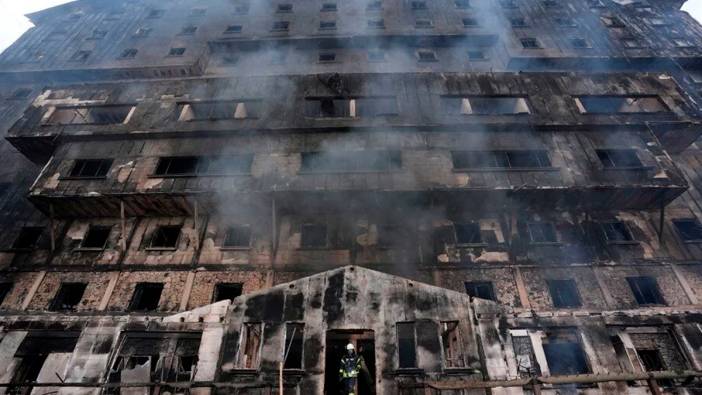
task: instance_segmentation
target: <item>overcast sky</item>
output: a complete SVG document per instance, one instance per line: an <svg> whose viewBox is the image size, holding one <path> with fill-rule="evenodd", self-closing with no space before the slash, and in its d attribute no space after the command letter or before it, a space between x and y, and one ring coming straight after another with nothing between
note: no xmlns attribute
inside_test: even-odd
<svg viewBox="0 0 702 395"><path fill-rule="evenodd" d="M32 25L24 16L26 14L63 3L69 2L71 0L0 0L0 51L4 50ZM697 20L702 21L702 0L688 0L683 9L691 13Z"/></svg>

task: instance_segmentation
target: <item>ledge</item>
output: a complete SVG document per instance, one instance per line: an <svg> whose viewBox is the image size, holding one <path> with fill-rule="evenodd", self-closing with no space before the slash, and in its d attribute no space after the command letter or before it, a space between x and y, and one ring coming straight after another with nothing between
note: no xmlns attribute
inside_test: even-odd
<svg viewBox="0 0 702 395"><path fill-rule="evenodd" d="M558 167L548 167L526 168L497 168L476 168L468 169L464 168L456 169L452 169L452 172L456 173L479 172L542 172L557 172L562 169Z"/></svg>

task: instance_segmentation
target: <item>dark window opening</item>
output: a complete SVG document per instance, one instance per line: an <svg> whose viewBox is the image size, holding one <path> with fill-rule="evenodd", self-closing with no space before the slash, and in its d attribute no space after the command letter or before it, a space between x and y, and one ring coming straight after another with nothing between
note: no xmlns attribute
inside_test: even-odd
<svg viewBox="0 0 702 395"><path fill-rule="evenodd" d="M535 38L523 38L520 40L523 48L528 49L533 49L540 48L539 41Z"/></svg>
<svg viewBox="0 0 702 395"><path fill-rule="evenodd" d="M1 282L0 285L0 306L4 302L7 296L11 291L13 287L13 283L5 282Z"/></svg>
<svg viewBox="0 0 702 395"><path fill-rule="evenodd" d="M474 282L465 282L464 284L466 292L469 296L482 299L496 301L493 283L486 281L476 281Z"/></svg>
<svg viewBox="0 0 702 395"><path fill-rule="evenodd" d="M516 358L517 370L520 378L529 378L539 376L541 369L537 362L534 352L531 340L526 330L515 330L512 334L512 344ZM521 335L517 335L516 332L521 332Z"/></svg>
<svg viewBox="0 0 702 395"><path fill-rule="evenodd" d="M329 173L361 172L380 172L397 170L401 168L401 153L398 151L348 151L344 152L302 152L302 158L301 171L306 172Z"/></svg>
<svg viewBox="0 0 702 395"><path fill-rule="evenodd" d="M324 53L320 53L318 57L319 62L334 62L336 59L336 53L326 52Z"/></svg>
<svg viewBox="0 0 702 395"><path fill-rule="evenodd" d="M371 19L373 20L368 20L367 25L369 28L380 29L384 29L385 27L384 19Z"/></svg>
<svg viewBox="0 0 702 395"><path fill-rule="evenodd" d="M582 306L575 281L576 280L570 279L564 280L547 280L549 291L555 308L573 308Z"/></svg>
<svg viewBox="0 0 702 395"><path fill-rule="evenodd" d="M514 17L516 18L511 18L510 21L512 27L519 28L526 27L527 25L525 18L521 17Z"/></svg>
<svg viewBox="0 0 702 395"><path fill-rule="evenodd" d="M70 61L75 62L83 62L87 60L90 56L92 53L92 51L86 50L80 50L76 52L71 56Z"/></svg>
<svg viewBox="0 0 702 395"><path fill-rule="evenodd" d="M590 44L589 43L586 39L580 38L574 38L572 39L571 40L571 45L575 48L590 48Z"/></svg>
<svg viewBox="0 0 702 395"><path fill-rule="evenodd" d="M654 349L648 350L637 349L636 351L642 363L644 368L646 372L661 371L666 370L664 362L659 351Z"/></svg>
<svg viewBox="0 0 702 395"><path fill-rule="evenodd" d="M180 112L179 121L198 121L232 119L238 119L257 118L259 114L261 104L260 100L224 100L222 101L208 101L184 103L180 105ZM239 60L237 55L230 55L226 58Z"/></svg>
<svg viewBox="0 0 702 395"><path fill-rule="evenodd" d="M455 7L458 9L466 9L470 8L470 1L468 0L455 0L454 3Z"/></svg>
<svg viewBox="0 0 702 395"><path fill-rule="evenodd" d="M100 125L124 123L134 106L128 105L108 105L104 106L78 107L69 107L57 108L51 115L48 122L50 124L66 125L67 124L95 124Z"/></svg>
<svg viewBox="0 0 702 395"><path fill-rule="evenodd" d="M679 234L683 241L687 242L691 242L702 241L702 225L698 220L694 219L682 219L678 220L672 220Z"/></svg>
<svg viewBox="0 0 702 395"><path fill-rule="evenodd" d="M323 3L321 9L321 11L326 12L332 12L337 11L337 4L335 3Z"/></svg>
<svg viewBox="0 0 702 395"><path fill-rule="evenodd" d="M604 234L607 241L612 242L630 242L634 241L633 237L627 226L622 222L609 222L607 223L602 223L601 226Z"/></svg>
<svg viewBox="0 0 702 395"><path fill-rule="evenodd" d="M293 5L289 3L285 3L287 4L278 4L277 8L277 12L281 13L285 13L292 12L293 8Z"/></svg>
<svg viewBox="0 0 702 395"><path fill-rule="evenodd" d="M319 28L321 30L332 30L336 29L336 22L334 21L320 21Z"/></svg>
<svg viewBox="0 0 702 395"><path fill-rule="evenodd" d="M165 158L160 158L154 175L158 176L175 175L192 175L196 174L198 158L196 157L167 157Z"/></svg>
<svg viewBox="0 0 702 395"><path fill-rule="evenodd" d="M615 16L602 16L600 19L605 25L606 26L610 28L625 28L626 26L625 24L619 17Z"/></svg>
<svg viewBox="0 0 702 395"><path fill-rule="evenodd" d="M441 322L441 340L442 340L444 367L447 368L460 368L465 367L465 356L463 350L463 343L460 331L459 330L459 321L450 321L448 322Z"/></svg>
<svg viewBox="0 0 702 395"><path fill-rule="evenodd" d="M244 369L257 369L260 362L260 351L263 338L263 323L244 323L242 330L240 346L237 361L237 367Z"/></svg>
<svg viewBox="0 0 702 395"><path fill-rule="evenodd" d="M123 59L131 59L135 58L138 52L138 50L134 48L130 48L122 51L121 55L120 53L120 58Z"/></svg>
<svg viewBox="0 0 702 395"><path fill-rule="evenodd" d="M93 30L92 36L88 39L97 40L99 40L104 38L107 34L107 31L105 30L101 30L95 29L97 30Z"/></svg>
<svg viewBox="0 0 702 395"><path fill-rule="evenodd" d="M557 17L555 20L557 24L561 27L575 27L577 26L575 22L572 18L566 17Z"/></svg>
<svg viewBox="0 0 702 395"><path fill-rule="evenodd" d="M155 311L158 307L162 292L164 287L163 283L138 283L135 288L129 307L129 311Z"/></svg>
<svg viewBox="0 0 702 395"><path fill-rule="evenodd" d="M427 5L425 1L411 1L411 6L412 10L425 10L427 9Z"/></svg>
<svg viewBox="0 0 702 395"><path fill-rule="evenodd" d="M433 24L431 20L425 19L417 19L415 22L415 27L418 28L429 28L433 27Z"/></svg>
<svg viewBox="0 0 702 395"><path fill-rule="evenodd" d="M463 18L462 21L464 27L474 27L478 26L478 22L477 19L473 18Z"/></svg>
<svg viewBox="0 0 702 395"><path fill-rule="evenodd" d="M217 175L232 175L245 174L249 173L253 157L252 155L228 155L230 156L208 157L165 157L160 159L155 171L154 176L185 176L208 175L212 176Z"/></svg>
<svg viewBox="0 0 702 395"><path fill-rule="evenodd" d="M479 223L473 223L460 223L454 224L454 227L456 235L456 240L457 244L463 244L467 245L474 244L482 244L482 239L480 227Z"/></svg>
<svg viewBox="0 0 702 395"><path fill-rule="evenodd" d="M324 248L328 246L327 231L327 226L323 224L303 224L301 234L301 248Z"/></svg>
<svg viewBox="0 0 702 395"><path fill-rule="evenodd" d="M665 302L660 292L655 278L646 276L641 276L639 277L626 277L627 281L633 293L637 303L640 305L664 305Z"/></svg>
<svg viewBox="0 0 702 395"><path fill-rule="evenodd" d="M454 169L479 169L522 168L526 169L537 168L550 168L551 166L547 151L539 150L529 151L524 150L520 151L456 151L452 152L452 157Z"/></svg>
<svg viewBox="0 0 702 395"><path fill-rule="evenodd" d="M242 32L242 25L230 25L226 27L225 34L229 34L240 33Z"/></svg>
<svg viewBox="0 0 702 395"><path fill-rule="evenodd" d="M403 232L401 227L397 225L387 224L380 225L376 225L377 233L377 246L388 248L389 247L395 246L406 240L406 236Z"/></svg>
<svg viewBox="0 0 702 395"><path fill-rule="evenodd" d="M180 35L191 35L195 34L198 28L197 26L190 25L188 26L184 26L181 30Z"/></svg>
<svg viewBox="0 0 702 395"><path fill-rule="evenodd" d="M433 62L438 60L434 51L426 50L422 50L417 52L417 54L419 61L424 62Z"/></svg>
<svg viewBox="0 0 702 395"><path fill-rule="evenodd" d="M530 109L526 97L514 96L474 96L470 97L452 96L445 96L441 98L443 110L448 114L453 115L503 115L530 114Z"/></svg>
<svg viewBox="0 0 702 395"><path fill-rule="evenodd" d="M107 241L111 231L112 226L90 226L90 227L83 239L80 246L81 248L94 249L101 249L105 248Z"/></svg>
<svg viewBox="0 0 702 395"><path fill-rule="evenodd" d="M181 56L185 54L186 48L180 47L176 48L171 48L169 51L168 56Z"/></svg>
<svg viewBox="0 0 702 395"><path fill-rule="evenodd" d="M567 333L560 335L549 335L544 341L543 347L549 369L552 376L565 375L586 374L590 373L585 354L577 338L575 333Z"/></svg>
<svg viewBox="0 0 702 395"><path fill-rule="evenodd" d="M556 232L553 224L548 222L531 222L527 224L527 228L529 235L531 243L558 243Z"/></svg>
<svg viewBox="0 0 702 395"><path fill-rule="evenodd" d="M382 10L382 2L380 1L372 1L367 4L366 9L368 11L378 11Z"/></svg>
<svg viewBox="0 0 702 395"><path fill-rule="evenodd" d="M658 96L581 96L576 98L576 104L581 113L607 114L622 113L648 113L665 112L669 111L668 107L661 100Z"/></svg>
<svg viewBox="0 0 702 395"><path fill-rule="evenodd" d="M486 55L483 51L477 50L471 50L467 52L468 58L470 60L484 60L486 59Z"/></svg>
<svg viewBox="0 0 702 395"><path fill-rule="evenodd" d="M239 248L246 248L250 247L251 243L251 230L250 226L246 225L242 225L238 226L231 226L227 229L222 247Z"/></svg>
<svg viewBox="0 0 702 395"><path fill-rule="evenodd" d="M165 13L165 11L163 10L150 10L148 14L147 13L147 18L152 19L156 19L162 17Z"/></svg>
<svg viewBox="0 0 702 395"><path fill-rule="evenodd" d="M40 237L43 231L43 227L23 227L12 245L12 249L21 250L29 250L35 248Z"/></svg>
<svg viewBox="0 0 702 395"><path fill-rule="evenodd" d="M218 283L215 287L213 299L212 303L218 302L224 300L232 300L243 294L243 284L239 283Z"/></svg>
<svg viewBox="0 0 702 395"><path fill-rule="evenodd" d="M303 353L304 324L298 323L286 323L285 349L285 353L284 369L302 369Z"/></svg>
<svg viewBox="0 0 702 395"><path fill-rule="evenodd" d="M416 368L416 345L415 322L401 322L397 324L398 347L399 367L400 369L407 368Z"/></svg>
<svg viewBox="0 0 702 395"><path fill-rule="evenodd" d="M287 31L289 28L289 22L287 21L277 21L273 23L272 30L275 31Z"/></svg>
<svg viewBox="0 0 702 395"><path fill-rule="evenodd" d="M641 168L642 164L637 155L636 150L630 149L608 149L606 150L596 150L597 155L604 168L610 169L611 168Z"/></svg>
<svg viewBox="0 0 702 395"><path fill-rule="evenodd" d="M88 285L84 283L62 283L50 306L50 310L55 311L74 311L81 301Z"/></svg>
<svg viewBox="0 0 702 395"><path fill-rule="evenodd" d="M178 240L180 235L181 229L181 225L170 225L168 226L159 226L154 232L152 236L149 248L166 248L170 249L172 248L176 248Z"/></svg>
<svg viewBox="0 0 702 395"><path fill-rule="evenodd" d="M112 159L80 159L75 161L70 174L70 178L104 178L111 168L113 161Z"/></svg>

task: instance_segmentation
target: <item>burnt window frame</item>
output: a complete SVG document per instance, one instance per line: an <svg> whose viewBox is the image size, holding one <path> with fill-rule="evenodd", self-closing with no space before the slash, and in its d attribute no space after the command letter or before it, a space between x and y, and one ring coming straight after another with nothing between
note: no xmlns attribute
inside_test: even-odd
<svg viewBox="0 0 702 395"><path fill-rule="evenodd" d="M397 360L396 371L414 371L418 369L419 365L418 361L417 342L417 328L416 321L400 321L395 323L395 330L397 349ZM412 350L412 355L408 356L412 361L411 366L403 366L403 357L400 330L401 326L411 327L412 341L414 342L411 344Z"/></svg>
<svg viewBox="0 0 702 395"><path fill-rule="evenodd" d="M385 22L384 18L375 18L371 19L367 19L367 28L372 29L376 29L381 30L386 28Z"/></svg>
<svg viewBox="0 0 702 395"><path fill-rule="evenodd" d="M581 115L653 115L670 113L671 111L670 107L665 102L660 95L650 94L634 94L630 95L577 95L573 96L576 108ZM636 100L637 99L655 99L662 109L654 111L628 111L608 110L614 108L614 105L602 105L602 107L609 109L607 110L596 109L593 111L588 110L585 102L589 99L601 99L605 100L610 99Z"/></svg>
<svg viewBox="0 0 702 395"><path fill-rule="evenodd" d="M569 40L571 47L575 49L592 49L592 45L591 45L590 41L583 37L573 37L569 39Z"/></svg>
<svg viewBox="0 0 702 395"><path fill-rule="evenodd" d="M336 2L325 2L321 4L320 12L335 12L338 10L338 6Z"/></svg>
<svg viewBox="0 0 702 395"><path fill-rule="evenodd" d="M148 246L144 250L151 251L165 251L169 250L173 251L178 249L179 245L182 235L182 231L183 225L158 225L149 238ZM155 240L156 240L160 237L166 237L170 239L169 235L162 236L161 233L165 231L175 231L177 228L178 234L173 245L154 245Z"/></svg>
<svg viewBox="0 0 702 395"><path fill-rule="evenodd" d="M251 167L253 163L254 154L233 154L231 155L207 156L172 156L160 157L153 172L149 177L152 178L168 178L191 177L218 177L241 176L246 176L251 174ZM234 166L230 169L222 171L212 171L211 167L213 163L218 163L218 160L226 160L226 158L232 158L236 164L241 163L241 168ZM185 170L177 172L170 170L175 163L178 166L184 166ZM174 162L183 161L187 163L179 164Z"/></svg>
<svg viewBox="0 0 702 395"><path fill-rule="evenodd" d="M243 289L243 283L239 282L221 282L216 284L213 288L213 292L212 299L211 303L216 303L225 300L231 300L244 294ZM233 298L226 297L224 298L221 297L222 291L228 287L227 293L231 292L232 289L238 291L238 295Z"/></svg>
<svg viewBox="0 0 702 395"><path fill-rule="evenodd" d="M466 369L466 353L462 328L460 321L456 320L452 320L450 321L439 321L439 338L441 343L442 353L442 369L449 372L455 370ZM447 350L451 350L450 342L446 338L449 333L447 328L451 325L455 325L453 329L457 338L456 342L458 345L459 350L457 350L460 355L458 357L450 358L447 354ZM460 361L457 363L449 363L452 360Z"/></svg>
<svg viewBox="0 0 702 395"><path fill-rule="evenodd" d="M324 51L323 51L319 53L318 54L317 62L321 64L335 63L338 62L337 56L336 52Z"/></svg>
<svg viewBox="0 0 702 395"><path fill-rule="evenodd" d="M337 30L337 22L335 21L330 21L320 20L318 29L321 31L333 31Z"/></svg>
<svg viewBox="0 0 702 395"><path fill-rule="evenodd" d="M271 30L273 32L288 32L290 29L290 25L291 25L290 21L274 21L272 25Z"/></svg>
<svg viewBox="0 0 702 395"><path fill-rule="evenodd" d="M180 36L194 36L199 29L199 27L195 25L187 25L183 26L178 34Z"/></svg>
<svg viewBox="0 0 702 395"><path fill-rule="evenodd" d="M459 222L454 222L452 226L454 234L454 238L456 246L463 247L480 247L488 245L483 239L479 221L461 221ZM460 239L459 234L463 234L462 233L459 228L474 228L471 233L472 233L471 241L466 242L462 242ZM477 236L477 242L476 239L476 234Z"/></svg>
<svg viewBox="0 0 702 395"><path fill-rule="evenodd" d="M583 307L583 302L575 279L547 279L546 281L548 290L554 308L565 309L575 309Z"/></svg>
<svg viewBox="0 0 702 395"><path fill-rule="evenodd" d="M410 6L411 10L416 11L423 11L428 10L428 6L425 0L411 0L410 2Z"/></svg>
<svg viewBox="0 0 702 395"><path fill-rule="evenodd" d="M160 305L160 301L163 297L163 293L165 289L165 284L162 282L137 282L135 286L126 311L133 312L155 312L159 310ZM159 295L158 300L146 302L143 301L145 291L146 292L150 292L158 290Z"/></svg>
<svg viewBox="0 0 702 395"><path fill-rule="evenodd" d="M515 28L525 28L529 27L529 25L525 17L521 16L513 16L509 18L510 23L510 27Z"/></svg>
<svg viewBox="0 0 702 395"><path fill-rule="evenodd" d="M633 295L636 303L640 306L666 306L667 304L659 286L656 277L652 276L627 276L626 280ZM649 288L643 291L643 287Z"/></svg>
<svg viewBox="0 0 702 395"><path fill-rule="evenodd" d="M417 61L423 63L429 63L438 62L439 60L437 56L436 51L429 49L420 49L416 51L416 53Z"/></svg>
<svg viewBox="0 0 702 395"><path fill-rule="evenodd" d="M239 34L243 32L243 25L241 24L234 24L232 25L228 25L225 29L223 33L224 34Z"/></svg>
<svg viewBox="0 0 702 395"><path fill-rule="evenodd" d="M682 242L692 244L698 243L702 243L702 224L698 219L694 218L681 218L679 219L673 219L672 221L678 235ZM686 224L684 223L693 224L691 225L698 229L692 229L691 235L695 232L699 232L699 238L687 238L686 235L687 231L681 229L681 224Z"/></svg>
<svg viewBox="0 0 702 395"><path fill-rule="evenodd" d="M430 29L434 28L434 24L432 19L426 18L416 18L415 21L415 26L414 24L415 29Z"/></svg>
<svg viewBox="0 0 702 395"><path fill-rule="evenodd" d="M644 165L639 157L637 149L596 149L595 153L603 170L638 170L647 169L650 168Z"/></svg>
<svg viewBox="0 0 702 395"><path fill-rule="evenodd" d="M497 302L494 283L493 281L484 281L464 281L464 285L465 293L472 298L476 298L493 301Z"/></svg>
<svg viewBox="0 0 702 395"><path fill-rule="evenodd" d="M299 249L302 250L328 249L331 248L330 237L330 231L328 223L311 222L307 222L300 225L300 236ZM324 228L324 241L317 243L311 243L309 239L306 243L305 232L305 228L313 228L311 227Z"/></svg>
<svg viewBox="0 0 702 395"><path fill-rule="evenodd" d="M247 250L251 248L253 239L252 228L250 224L232 224L226 228L220 249L225 250ZM233 231L239 229L246 229L248 241L244 244L233 244L228 242L232 241L230 237Z"/></svg>
<svg viewBox="0 0 702 395"><path fill-rule="evenodd" d="M283 369L286 371L305 371L304 360L304 348L305 322L285 322L285 335L283 338L283 354L281 360L285 357ZM291 362L289 363L291 355L300 355L296 358L295 363ZM291 343L288 343L288 338L291 334L290 328L293 330ZM299 353L294 353L294 349L299 348ZM301 328L301 332L297 330Z"/></svg>
<svg viewBox="0 0 702 395"><path fill-rule="evenodd" d="M638 243L626 222L622 221L608 221L606 222L600 222L599 224L603 239L609 244L638 244ZM618 237L615 235L623 235L623 238ZM614 236L616 237L609 237Z"/></svg>
<svg viewBox="0 0 702 395"><path fill-rule="evenodd" d="M541 43L539 41L536 37L523 37L519 39L522 49L530 50L535 49L542 49Z"/></svg>
<svg viewBox="0 0 702 395"><path fill-rule="evenodd" d="M561 245L560 244L557 228L553 222L545 221L528 221L526 225L527 234L529 238L529 243L533 245ZM545 236L548 236L547 232L553 235L553 240L549 240L547 237L543 240L535 240L535 233L533 227L537 226L540 227L545 227L550 228L548 232L539 231L539 233Z"/></svg>
<svg viewBox="0 0 702 395"><path fill-rule="evenodd" d="M94 51L88 50L78 50L69 58L69 62L78 63L83 63L87 61L91 56L93 52Z"/></svg>
<svg viewBox="0 0 702 395"><path fill-rule="evenodd" d="M37 249L42 236L44 232L44 227L38 226L25 226L21 227L10 248L10 250L15 251L32 251ZM30 236L33 241L28 244L23 243L25 242L19 243L24 239ZM24 234L27 232L32 232L35 234L29 235Z"/></svg>
<svg viewBox="0 0 702 395"><path fill-rule="evenodd" d="M135 59L137 54L138 54L138 49L136 48L125 48L120 54L118 58L118 59L122 60Z"/></svg>
<svg viewBox="0 0 702 395"><path fill-rule="evenodd" d="M553 167L548 150L542 149L537 150L505 150L483 151L451 151L451 155L453 171L457 172L476 171L557 171L558 168ZM524 155L524 153L534 157L531 159L541 166L535 167L531 166L527 167L516 166L513 159L515 155ZM481 156L474 167L472 163L473 159L467 159L462 155L473 156ZM492 162L492 166L484 166L479 162Z"/></svg>
<svg viewBox="0 0 702 395"><path fill-rule="evenodd" d="M108 247L109 237L111 233L113 226L111 225L90 225L83 238L79 246L76 250L81 251L102 251ZM104 240L102 246L99 247L95 246L86 246L86 240L90 240L92 232L106 232L104 235Z"/></svg>
<svg viewBox="0 0 702 395"><path fill-rule="evenodd" d="M71 169L68 175L61 178L64 179L82 180L89 179L105 179L109 173L115 160L111 158L106 158L102 159L74 159ZM87 174L82 174L87 170L89 170L91 165L96 165L94 172Z"/></svg>
<svg viewBox="0 0 702 395"><path fill-rule="evenodd" d="M177 108L176 113L178 122L199 122L222 121L231 121L254 120L259 118L263 109L263 100L259 98L234 98L236 99L216 100L181 101L177 103ZM225 55L223 58L225 64L228 60L234 60L232 64L238 62L239 58L238 55ZM246 112L246 116L237 115L237 111L241 105ZM229 107L228 115L221 114L223 108ZM192 113L191 117L186 119L188 111ZM199 112L205 112L208 116L203 116L203 114L196 114ZM198 112L197 107L201 107Z"/></svg>
<svg viewBox="0 0 702 395"><path fill-rule="evenodd" d="M10 281L2 280L0 282L0 306L5 302L8 296L12 291L14 287L14 283Z"/></svg>
<svg viewBox="0 0 702 395"><path fill-rule="evenodd" d="M184 56L187 49L186 47L171 47L168 52L167 57L180 57Z"/></svg>
<svg viewBox="0 0 702 395"><path fill-rule="evenodd" d="M283 14L292 13L293 11L293 3L278 3L276 7L276 13L285 13Z"/></svg>
<svg viewBox="0 0 702 395"><path fill-rule="evenodd" d="M261 365L263 344L265 343L265 337L266 323L259 321L253 321L251 322L246 322L242 323L239 335L239 344L240 346L237 350L235 361L235 370L244 371L258 371ZM249 362L243 360L244 354L242 354L244 350L248 348L248 346L250 327L258 327L259 339L259 343L256 352L256 363L249 366Z"/></svg>
<svg viewBox="0 0 702 395"><path fill-rule="evenodd" d="M529 96L525 94L509 95L483 95L468 94L464 95L441 95L440 100L441 110L443 114L451 116L495 116L499 117L506 116L528 116L533 114L533 110ZM489 108L493 108L500 109L501 107L496 105L499 103L490 103L491 100L504 100L506 99L514 99L513 110L509 112L500 110L499 111L487 110ZM523 107L527 111L513 111ZM470 112L467 110L469 106Z"/></svg>
<svg viewBox="0 0 702 395"><path fill-rule="evenodd" d="M463 17L461 20L463 29L464 28L476 28L480 27L480 23L478 21L475 17L467 16L468 17Z"/></svg>
<svg viewBox="0 0 702 395"><path fill-rule="evenodd" d="M62 282L60 286L49 305L49 310L52 311L59 312L76 311L84 298L88 285L86 282ZM75 299L72 304L65 303L69 297L73 298L72 292L77 290L74 288L80 288L80 296L77 301Z"/></svg>
<svg viewBox="0 0 702 395"><path fill-rule="evenodd" d="M576 330L572 330L572 336L576 339L573 341L558 341L558 336L553 336L555 341L544 342L542 338L542 348L548 369L551 375L574 374L588 374L592 372L592 367L586 351L583 344L580 332ZM568 370L563 373L563 369L556 369L556 367L549 358L549 352L548 350L551 346L561 348L568 348L571 350L567 350L567 355L575 356L572 358L579 361L584 370L580 371ZM552 349L553 352L563 354L563 350L556 350ZM573 352L577 346L578 353ZM544 339L547 339L552 336L547 335ZM558 332L566 331L562 329L557 331Z"/></svg>
<svg viewBox="0 0 702 395"><path fill-rule="evenodd" d="M136 104L124 103L126 104L109 104L87 105L78 105L74 106L68 105L63 105L57 106L45 114L42 120L42 125L49 126L66 126L77 125L81 126L92 125L120 125L127 124L131 117L130 117L136 107ZM95 115L89 113L97 111L98 118L106 116L98 113L103 110L111 111L113 112L122 110L122 113L109 115L115 119L109 118L104 120L96 119ZM65 122L55 119L60 112L68 112L73 110L73 117L69 122ZM76 121L76 120L84 119L84 122ZM86 119L88 117L92 118L90 120Z"/></svg>

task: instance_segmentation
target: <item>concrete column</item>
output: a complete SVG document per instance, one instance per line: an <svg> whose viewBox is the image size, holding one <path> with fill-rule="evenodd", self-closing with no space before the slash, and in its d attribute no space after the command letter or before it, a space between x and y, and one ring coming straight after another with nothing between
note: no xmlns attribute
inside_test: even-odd
<svg viewBox="0 0 702 395"><path fill-rule="evenodd" d="M187 277L182 296L180 303L179 311L184 311L187 309L187 305L191 294L194 282L195 272L189 272Z"/></svg>
<svg viewBox="0 0 702 395"><path fill-rule="evenodd" d="M41 284L46 275L46 271L39 271L32 285L28 291L23 301L21 306L21 310L26 310Z"/></svg>
<svg viewBox="0 0 702 395"><path fill-rule="evenodd" d="M520 301L523 308L531 308L531 307L523 277L523 276L519 267L514 267L515 280Z"/></svg>
<svg viewBox="0 0 702 395"><path fill-rule="evenodd" d="M107 307L110 299L116 286L117 282L119 278L120 272L111 272L110 275L110 279L104 294L101 300L100 304L98 308L99 311L104 311Z"/></svg>

